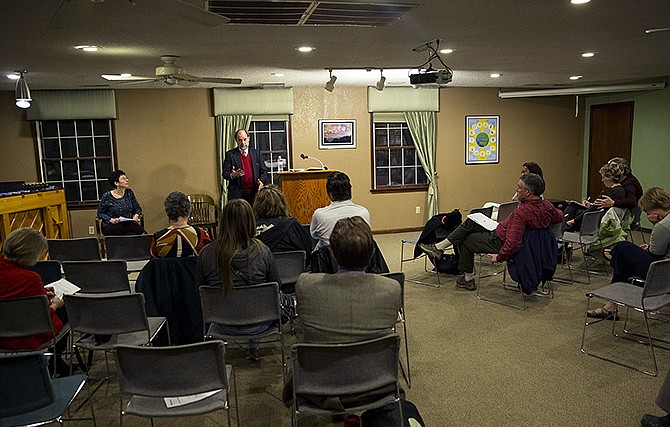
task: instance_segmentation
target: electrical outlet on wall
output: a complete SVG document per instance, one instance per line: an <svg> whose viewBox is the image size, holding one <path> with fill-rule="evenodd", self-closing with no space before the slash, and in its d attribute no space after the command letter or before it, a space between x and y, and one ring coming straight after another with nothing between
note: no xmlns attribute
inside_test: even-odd
<svg viewBox="0 0 670 427"><path fill-rule="evenodd" d="M95 227L93 226L89 226L88 229L88 234L90 235L94 235L95 233Z"/></svg>
<svg viewBox="0 0 670 427"><path fill-rule="evenodd" d="M420 214L421 210L420 206L416 206L415 214L416 212L416 214Z"/></svg>

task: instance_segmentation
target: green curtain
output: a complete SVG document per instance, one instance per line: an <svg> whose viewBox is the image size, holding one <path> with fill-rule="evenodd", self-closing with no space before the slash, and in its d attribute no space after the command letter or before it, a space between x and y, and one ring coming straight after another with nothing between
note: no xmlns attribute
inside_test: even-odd
<svg viewBox="0 0 670 427"><path fill-rule="evenodd" d="M436 152L436 113L432 111L407 111L403 113L416 147L419 160L427 176L429 183L428 193L427 198L426 219L430 218L438 213L438 189L435 158Z"/></svg>
<svg viewBox="0 0 670 427"><path fill-rule="evenodd" d="M251 123L252 115L220 115L216 117L216 133L218 152L218 169L220 182L221 204L222 209L227 201L227 186L222 176L222 170L225 152L237 146L234 137L235 131L239 129L248 129Z"/></svg>

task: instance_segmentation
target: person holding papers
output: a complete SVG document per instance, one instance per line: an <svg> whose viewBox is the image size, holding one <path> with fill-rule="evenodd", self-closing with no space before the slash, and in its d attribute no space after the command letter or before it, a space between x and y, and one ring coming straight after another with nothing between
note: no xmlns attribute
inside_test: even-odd
<svg viewBox="0 0 670 427"><path fill-rule="evenodd" d="M97 213L98 218L102 219L102 231L103 235L138 235L146 233L140 224L140 217L142 213L142 209L129 185L129 180L124 171L120 170L114 170L107 179L113 189L103 194L101 198Z"/></svg>
<svg viewBox="0 0 670 427"><path fill-rule="evenodd" d="M45 288L40 276L26 268L33 265L46 254L48 247L45 237L37 230L33 228L27 227L15 230L9 234L3 243L0 259L0 299L8 299L44 295L49 297L49 308L54 331L58 334L63 328L63 324L67 322L67 317L63 301L55 295L52 287ZM42 334L38 335L15 338L0 338L0 348L14 350L36 349L53 338L53 334ZM69 373L69 366L58 355L57 366L57 372L62 376ZM62 339L63 347L67 344L67 339ZM63 349L57 349L57 353L61 353ZM54 365L50 363L50 368Z"/></svg>
<svg viewBox="0 0 670 427"><path fill-rule="evenodd" d="M445 249L453 244L460 250L459 269L465 273L457 279L457 286L469 290L477 290L474 278L474 253L489 253L493 262L499 262L508 260L520 249L525 229L542 229L563 221L563 213L550 202L540 198L545 189L545 182L538 174L530 173L521 176L517 184L516 193L520 206L506 219L499 223L481 215L470 215L466 221L460 225L444 240L436 244L434 248L430 248L430 255L434 257L440 257Z"/></svg>

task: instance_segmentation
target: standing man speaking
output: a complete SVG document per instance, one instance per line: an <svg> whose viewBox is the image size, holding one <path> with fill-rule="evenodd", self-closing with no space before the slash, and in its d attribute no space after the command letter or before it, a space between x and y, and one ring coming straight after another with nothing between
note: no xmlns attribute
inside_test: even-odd
<svg viewBox="0 0 670 427"><path fill-rule="evenodd" d="M236 131L235 136L237 147L226 152L223 164L223 178L229 181L228 188L228 200L243 198L253 205L253 200L256 193L263 185L267 183L267 169L260 152L249 147L249 137L246 130L241 129Z"/></svg>

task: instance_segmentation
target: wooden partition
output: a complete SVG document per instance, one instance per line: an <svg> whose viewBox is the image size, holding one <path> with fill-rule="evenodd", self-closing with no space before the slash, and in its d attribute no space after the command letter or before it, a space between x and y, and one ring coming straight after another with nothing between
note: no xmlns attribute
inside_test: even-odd
<svg viewBox="0 0 670 427"><path fill-rule="evenodd" d="M312 216L315 210L330 204L330 200L327 195L326 188L326 182L328 175L335 171L329 170L317 170L313 171L289 172L279 172L280 186L288 202L290 213L302 224L310 224Z"/></svg>
<svg viewBox="0 0 670 427"><path fill-rule="evenodd" d="M24 227L32 227L43 233L46 238L70 238L66 205L65 190L60 189L0 198L0 245L11 231Z"/></svg>

